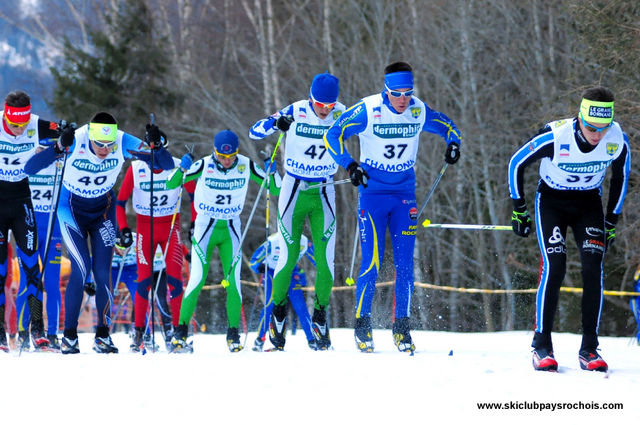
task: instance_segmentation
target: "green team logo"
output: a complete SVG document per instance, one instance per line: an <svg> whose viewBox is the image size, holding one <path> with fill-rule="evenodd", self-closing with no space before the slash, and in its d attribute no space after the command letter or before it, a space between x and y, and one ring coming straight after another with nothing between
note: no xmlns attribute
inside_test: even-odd
<svg viewBox="0 0 640 425"><path fill-rule="evenodd" d="M162 180L158 181L154 181L153 188L154 191L163 191L167 190L166 184L166 180ZM150 192L151 185L150 182L141 182L140 185L140 189L147 192Z"/></svg>
<svg viewBox="0 0 640 425"><path fill-rule="evenodd" d="M409 138L413 137L419 133L421 128L420 124L373 124L373 134L381 138L387 139L402 138Z"/></svg>
<svg viewBox="0 0 640 425"><path fill-rule="evenodd" d="M31 142L32 143L25 143L15 144L8 142L0 141L0 153L7 154L17 154L29 151L35 147L35 143Z"/></svg>
<svg viewBox="0 0 640 425"><path fill-rule="evenodd" d="M328 127L324 126L320 126L310 125L306 123L298 123L296 126L296 135L298 136L315 139L322 139Z"/></svg>
<svg viewBox="0 0 640 425"><path fill-rule="evenodd" d="M224 179L206 178L205 181L205 185L209 188L217 190L233 190L242 188L245 184L245 179L241 178L230 179L222 180Z"/></svg>
<svg viewBox="0 0 640 425"><path fill-rule="evenodd" d="M608 161L593 161L595 162L579 163L561 163L557 166L564 171L571 173L597 173L602 171L606 169L609 163Z"/></svg>
<svg viewBox="0 0 640 425"><path fill-rule="evenodd" d="M338 119L341 116L342 112L342 111L337 110L339 111L334 110L332 113L332 117L334 121Z"/></svg>
<svg viewBox="0 0 640 425"><path fill-rule="evenodd" d="M606 148L607 154L612 155L614 155L617 151L619 147L618 144L614 143L607 143Z"/></svg>
<svg viewBox="0 0 640 425"><path fill-rule="evenodd" d="M410 108L410 110L411 113L413 118L419 118L420 114L421 114L422 108L418 107L414 107Z"/></svg>
<svg viewBox="0 0 640 425"><path fill-rule="evenodd" d="M243 173L245 170L246 166L242 164L240 165L238 165L238 171L239 173Z"/></svg>
<svg viewBox="0 0 640 425"><path fill-rule="evenodd" d="M27 137L31 138L32 137L35 135L35 129L28 129L27 132Z"/></svg>
<svg viewBox="0 0 640 425"><path fill-rule="evenodd" d="M98 164L93 163L86 159L77 159L73 161L72 166L76 169L93 173L96 173L108 171L114 169L118 166L118 159L107 159L102 162Z"/></svg>

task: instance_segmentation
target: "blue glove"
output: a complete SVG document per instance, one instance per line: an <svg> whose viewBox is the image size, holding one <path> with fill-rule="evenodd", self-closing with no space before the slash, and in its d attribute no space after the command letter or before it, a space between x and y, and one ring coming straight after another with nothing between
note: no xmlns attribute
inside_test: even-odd
<svg viewBox="0 0 640 425"><path fill-rule="evenodd" d="M188 170L191 166L193 163L194 158L193 157L190 153L186 153L181 159L180 166L183 170Z"/></svg>
<svg viewBox="0 0 640 425"><path fill-rule="evenodd" d="M275 160L272 164L270 159L265 159L264 164L264 168L266 172L270 175L272 175L276 173L277 167L277 163Z"/></svg>

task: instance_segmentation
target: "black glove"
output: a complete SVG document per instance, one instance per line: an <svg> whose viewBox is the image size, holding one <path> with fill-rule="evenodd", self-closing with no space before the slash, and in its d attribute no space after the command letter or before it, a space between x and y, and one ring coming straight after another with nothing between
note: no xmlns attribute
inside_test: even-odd
<svg viewBox="0 0 640 425"><path fill-rule="evenodd" d="M454 142L452 142L448 144L445 155L445 161L449 164L454 164L459 160L460 156L459 144Z"/></svg>
<svg viewBox="0 0 640 425"><path fill-rule="evenodd" d="M514 200L514 207L511 220L512 222L512 229L515 234L522 237L528 237L531 231L532 223L529 213L527 210L525 200Z"/></svg>
<svg viewBox="0 0 640 425"><path fill-rule="evenodd" d="M604 228L605 230L605 239L606 251L614 244L616 236L616 227L619 217L619 215L613 213L609 213L606 215Z"/></svg>
<svg viewBox="0 0 640 425"><path fill-rule="evenodd" d="M359 186L361 183L365 189L368 185L368 180L369 176L367 172L354 160L346 169L349 175L351 182L354 186Z"/></svg>
<svg viewBox="0 0 640 425"><path fill-rule="evenodd" d="M257 269L259 273L264 273L266 269L265 265L266 264L262 263L257 266Z"/></svg>
<svg viewBox="0 0 640 425"><path fill-rule="evenodd" d="M184 256L185 261L188 261L186 262L191 263L191 258L192 258L190 253L186 253Z"/></svg>
<svg viewBox="0 0 640 425"><path fill-rule="evenodd" d="M284 116L280 116L277 120L275 124L276 127L283 132L284 132L288 131L291 125L291 124L294 120L292 116L286 115Z"/></svg>
<svg viewBox="0 0 640 425"><path fill-rule="evenodd" d="M147 124L146 126L145 139L146 143L154 149L160 149L162 146L162 135L160 129L154 124Z"/></svg>
<svg viewBox="0 0 640 425"><path fill-rule="evenodd" d="M96 285L95 281L91 280L93 281L85 282L84 286L84 290L87 294L88 296L92 296L96 294Z"/></svg>
<svg viewBox="0 0 640 425"><path fill-rule="evenodd" d="M66 151L66 148L72 145L75 137L76 123L69 123L63 120L58 123L59 135L58 141L55 145L55 149L57 153L62 153Z"/></svg>
<svg viewBox="0 0 640 425"><path fill-rule="evenodd" d="M189 229L189 240L191 240L193 239L194 231L194 222L191 222Z"/></svg>
<svg viewBox="0 0 640 425"><path fill-rule="evenodd" d="M120 235L116 238L116 247L120 249L125 249L130 247L133 243L133 237L131 229L127 227L125 227L120 231Z"/></svg>

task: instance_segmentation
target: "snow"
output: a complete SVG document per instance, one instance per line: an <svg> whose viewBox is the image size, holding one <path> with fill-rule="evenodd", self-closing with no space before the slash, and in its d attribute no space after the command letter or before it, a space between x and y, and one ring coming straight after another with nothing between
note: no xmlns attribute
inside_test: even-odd
<svg viewBox="0 0 640 425"><path fill-rule="evenodd" d="M600 337L601 353L610 365L610 373L581 371L577 356L581 336L572 334L553 334L555 353L561 373L537 372L531 368L531 332L459 333L412 331L417 350L414 356L397 352L389 330L374 330L376 353L366 354L356 350L351 329L331 329L334 350L314 353L307 346L303 333L288 335L286 351L257 353L247 349L237 353L229 353L223 335L198 334L194 336L194 354L168 354L163 350L145 355L128 353L129 337L121 332L112 336L121 353L114 355L100 355L91 350L93 334L80 334L81 355L65 355L47 353L0 353L3 382L0 389L4 417L2 423L33 423L36 416L52 423L126 424L142 421L147 424L179 423L184 424L356 424L360 425L401 423L422 424L459 423L460 418L479 423L555 423L572 424L621 419L636 420L640 382L640 347L630 338ZM624 403L623 410L566 409L553 411L527 410L479 410L476 404L481 402L594 403ZM256 333L250 333L246 344L251 346ZM158 333L155 341L163 343Z"/></svg>

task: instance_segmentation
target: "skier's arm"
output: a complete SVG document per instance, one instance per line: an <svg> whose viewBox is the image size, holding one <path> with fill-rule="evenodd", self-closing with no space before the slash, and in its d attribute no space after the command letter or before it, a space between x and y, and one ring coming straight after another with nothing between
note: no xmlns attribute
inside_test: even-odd
<svg viewBox="0 0 640 425"><path fill-rule="evenodd" d="M526 204L524 190L523 191L524 171L528 165L545 157L553 158L554 150L554 143L553 134L550 127L546 126L540 132L521 147L510 159L508 171L508 176L510 195L515 205L521 205Z"/></svg>
<svg viewBox="0 0 640 425"><path fill-rule="evenodd" d="M263 273L265 270L265 266L264 266L266 254L266 246L268 242L265 242L259 246L254 253L249 261L249 265L252 270L256 273Z"/></svg>
<svg viewBox="0 0 640 425"><path fill-rule="evenodd" d="M630 170L631 156L628 139L626 134L623 135L625 141L621 155L613 161L611 166L612 174L609 191L609 197L606 212L609 219L613 213L616 217L622 212L622 208L627 192L628 183L630 175Z"/></svg>
<svg viewBox="0 0 640 425"><path fill-rule="evenodd" d="M447 144L454 143L460 145L462 141L460 132L452 120L443 113L431 109L425 104L424 104L427 117L423 126L422 131L440 135L445 140Z"/></svg>
<svg viewBox="0 0 640 425"><path fill-rule="evenodd" d="M130 134L123 132L122 143L123 151L125 158L135 158L143 160L150 165L151 155L151 149L145 142ZM175 166L173 158L167 149L162 146L153 150L154 168L158 167L164 170L172 170Z"/></svg>
<svg viewBox="0 0 640 425"><path fill-rule="evenodd" d="M330 154L339 165L346 169L354 160L346 149L344 143L350 136L361 132L366 128L368 120L364 102L360 101L345 111L340 117L328 130L324 136L324 140L325 146Z"/></svg>
<svg viewBox="0 0 640 425"><path fill-rule="evenodd" d="M126 172L119 191L116 203L116 214L118 226L121 230L126 227L130 227L127 221L126 206L127 202L133 191L133 174L132 167L129 167Z"/></svg>
<svg viewBox="0 0 640 425"><path fill-rule="evenodd" d="M259 167L252 161L250 161L250 179L256 183L261 185L266 177L266 172ZM282 179L278 172L275 172L272 177L269 181L269 190L273 195L279 196L280 192L281 185Z"/></svg>
<svg viewBox="0 0 640 425"><path fill-rule="evenodd" d="M276 125L277 120L280 116L293 115L293 106L289 105L274 114L255 123L251 128L249 132L249 137L255 140L262 139L274 133L278 129Z"/></svg>
<svg viewBox="0 0 640 425"><path fill-rule="evenodd" d="M183 175L185 184L193 180L197 180L201 175L204 169L204 165L205 161L201 159L192 164L192 165L187 171L185 175L180 167L176 167L169 177L167 181L167 188L172 189L176 188L183 184Z"/></svg>
<svg viewBox="0 0 640 425"><path fill-rule="evenodd" d="M191 212L191 222L194 222L196 218L197 214L194 204L194 197L195 187L196 185L194 180L190 180L184 184L184 188L187 193L189 197Z"/></svg>
<svg viewBox="0 0 640 425"><path fill-rule="evenodd" d="M55 161L58 158L62 156L62 154L57 152L55 144L54 144L34 155L26 162L24 169L26 174L31 175L37 174L41 170L45 168Z"/></svg>

